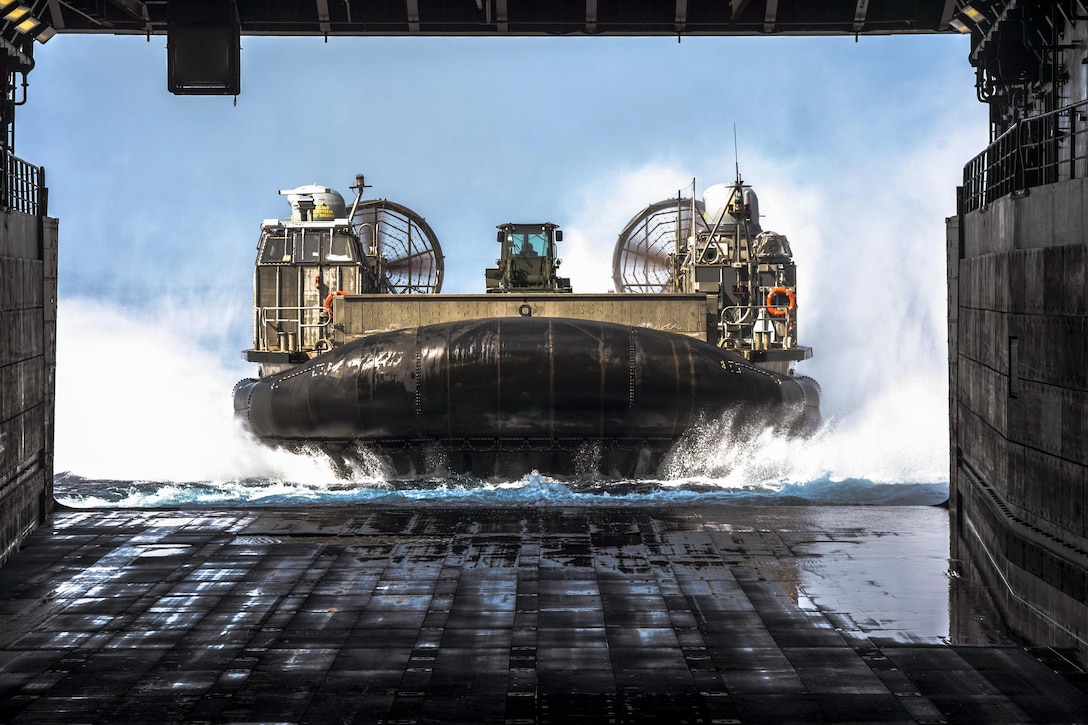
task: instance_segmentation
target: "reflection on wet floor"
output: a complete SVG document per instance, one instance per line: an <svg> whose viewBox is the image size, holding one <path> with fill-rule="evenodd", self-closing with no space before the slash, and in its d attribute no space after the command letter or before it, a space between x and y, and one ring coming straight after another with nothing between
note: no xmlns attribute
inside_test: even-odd
<svg viewBox="0 0 1088 725"><path fill-rule="evenodd" d="M947 511L930 507L445 508L360 506L339 508L208 511L87 511L58 513L0 572L0 719L15 722L189 722L193 721L550 723L555 722L1077 722L1088 709L1084 676L1054 651L1022 648L972 614L985 610L984 596L949 575ZM951 590L972 623L965 640L956 629L964 615L948 610Z"/></svg>
<svg viewBox="0 0 1088 725"><path fill-rule="evenodd" d="M952 580L948 558L949 522L947 512L939 508L912 509L911 525L916 527L908 538L881 530L880 517L896 514L888 509L853 511L855 525L874 527L865 536L831 537L808 541L789 539L789 545L797 561L800 595L809 601L801 606L816 608L844 630L861 629L871 636L876 635L901 642L934 644L950 642L949 597ZM811 530L831 529L836 525L825 511L810 508ZM960 644L975 643L957 639Z"/></svg>

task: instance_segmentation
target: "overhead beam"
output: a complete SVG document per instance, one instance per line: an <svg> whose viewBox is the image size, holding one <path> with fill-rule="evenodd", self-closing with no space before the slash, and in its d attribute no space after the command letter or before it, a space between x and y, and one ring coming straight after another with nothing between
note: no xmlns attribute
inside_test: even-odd
<svg viewBox="0 0 1088 725"><path fill-rule="evenodd" d="M414 33L419 33L420 29L419 8L418 0L407 0L407 19L409 32Z"/></svg>
<svg viewBox="0 0 1088 725"><path fill-rule="evenodd" d="M328 0L316 0L317 13L318 17L319 27L322 33L329 33L331 29Z"/></svg>
<svg viewBox="0 0 1088 725"><path fill-rule="evenodd" d="M48 5L50 16L50 24L58 30L64 30L65 28L63 12L60 6L60 0L49 0Z"/></svg>
<svg viewBox="0 0 1088 725"><path fill-rule="evenodd" d="M140 0L108 0L111 4L123 10L133 16L145 22L149 20L145 4Z"/></svg>
<svg viewBox="0 0 1088 725"><path fill-rule="evenodd" d="M676 0L675 11L675 28L677 33L681 33L686 29L687 11L687 0Z"/></svg>
<svg viewBox="0 0 1088 725"><path fill-rule="evenodd" d="M777 18L778 0L767 0L765 13L764 26L764 32L769 33L775 32Z"/></svg>
<svg viewBox="0 0 1088 725"><path fill-rule="evenodd" d="M500 33L507 33L509 30L507 0L495 0L496 26L496 30Z"/></svg>
<svg viewBox="0 0 1088 725"><path fill-rule="evenodd" d="M956 10L957 4L956 0L946 0L941 16L941 19L939 25L939 29L946 29L951 21Z"/></svg>
<svg viewBox="0 0 1088 725"><path fill-rule="evenodd" d="M853 28L855 33L861 33L864 29L869 2L869 0L857 0L857 4L855 10Z"/></svg>
<svg viewBox="0 0 1088 725"><path fill-rule="evenodd" d="M587 34L594 34L597 32L598 10L598 0L586 0L586 15L585 26Z"/></svg>

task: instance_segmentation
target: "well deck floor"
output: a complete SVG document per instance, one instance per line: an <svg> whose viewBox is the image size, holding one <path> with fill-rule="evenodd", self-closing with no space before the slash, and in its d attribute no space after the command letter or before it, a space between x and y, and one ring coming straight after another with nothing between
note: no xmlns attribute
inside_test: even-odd
<svg viewBox="0 0 1088 725"><path fill-rule="evenodd" d="M1088 714L1086 676L1059 651L1019 647L980 622L969 588L941 575L947 567L947 512L925 508L836 507L399 508L58 511L0 571L0 721L13 723L140 722L444 723L1021 722L1084 722ZM913 581L915 570L938 572Z"/></svg>

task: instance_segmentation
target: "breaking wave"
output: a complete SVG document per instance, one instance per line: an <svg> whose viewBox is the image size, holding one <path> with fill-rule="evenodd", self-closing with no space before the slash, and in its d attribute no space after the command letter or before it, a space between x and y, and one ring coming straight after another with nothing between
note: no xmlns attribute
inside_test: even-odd
<svg viewBox="0 0 1088 725"><path fill-rule="evenodd" d="M364 483L348 480L331 480L322 484L257 479L233 481L177 483L171 482L91 480L68 473L59 474L55 480L58 503L75 508L154 508L203 506L230 507L272 506L304 504L315 505L373 504L398 505L423 504L450 506L581 506L657 504L670 505L712 504L789 505L938 505L947 500L947 485L942 483L884 484L861 479L833 480L829 477L814 481L776 485L751 485L732 488L708 482L690 481L562 479L533 472L517 480L490 480L459 475L402 480L392 479Z"/></svg>

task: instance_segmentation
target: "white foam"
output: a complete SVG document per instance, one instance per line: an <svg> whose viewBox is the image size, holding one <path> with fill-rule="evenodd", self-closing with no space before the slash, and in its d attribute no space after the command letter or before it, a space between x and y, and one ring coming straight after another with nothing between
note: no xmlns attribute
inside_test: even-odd
<svg viewBox="0 0 1088 725"><path fill-rule="evenodd" d="M670 480L681 482L697 479L728 487L856 478L879 482L947 482L949 459L947 383L945 239L944 217L954 212L954 197L943 190L955 188L962 172L962 163L979 141L967 130L940 143L909 150L885 164L870 163L856 169L853 176L830 183L812 184L807 170L745 151L745 178L760 195L763 227L788 235L798 264L800 343L814 347L814 359L797 364L797 371L817 379L822 389L822 410L827 422L819 434L806 441L779 438L766 431L727 436L721 423L712 423L695 432L662 473ZM584 203L567 227L567 257L577 261L569 270L577 292L610 289L611 255L617 229L648 203L690 193L692 169L674 164L648 163L588 180L571 199L608 199L608 204ZM734 163L725 157L701 160L697 190L731 175Z"/></svg>
<svg viewBox="0 0 1088 725"><path fill-rule="evenodd" d="M890 390L879 391L862 408L846 416L827 419L814 435L804 438L786 436L766 427L749 427L729 416L701 424L674 449L661 469L664 479L677 486L693 482L728 489L780 490L783 485L821 480L840 481L855 479L878 483L934 483L948 480L947 429L942 416L945 401L936 394L926 378L904 381Z"/></svg>
<svg viewBox="0 0 1088 725"><path fill-rule="evenodd" d="M245 364L228 365L223 361L237 358L235 350L208 351L199 340L211 330L230 328L230 311L201 299L167 299L150 307L127 309L92 300L62 299L59 304L55 470L70 471L84 478L160 482L227 481L255 478L318 485L337 480L331 462L323 456L294 454L260 445L234 421L231 394L235 382L255 372ZM355 471L361 481L376 477L368 470ZM240 350L243 341L223 342Z"/></svg>

